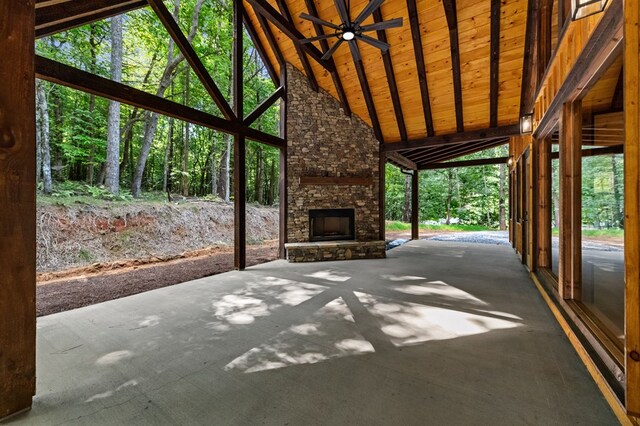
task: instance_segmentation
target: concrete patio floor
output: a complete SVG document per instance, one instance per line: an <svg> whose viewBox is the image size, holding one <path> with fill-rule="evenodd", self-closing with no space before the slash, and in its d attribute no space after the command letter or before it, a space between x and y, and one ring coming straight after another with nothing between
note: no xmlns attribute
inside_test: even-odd
<svg viewBox="0 0 640 426"><path fill-rule="evenodd" d="M108 424L307 425L545 424L618 424L616 419L510 247L419 240L390 251L386 260L291 264L279 261L199 280L38 319L37 341L38 391L31 411L8 422L12 424Z"/></svg>

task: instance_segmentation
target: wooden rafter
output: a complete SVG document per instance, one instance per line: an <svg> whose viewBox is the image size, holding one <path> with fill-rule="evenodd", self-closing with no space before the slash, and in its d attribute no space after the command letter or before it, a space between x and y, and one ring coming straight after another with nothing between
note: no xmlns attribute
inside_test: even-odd
<svg viewBox="0 0 640 426"><path fill-rule="evenodd" d="M285 66L285 61L284 57L271 28L266 18L259 13L254 8L254 12L262 30L264 33L268 43L277 60L278 64L281 69Z"/></svg>
<svg viewBox="0 0 640 426"><path fill-rule="evenodd" d="M482 129L444 135L434 136L415 140L385 144L384 151L400 151L426 147L446 145L456 143L467 142L513 136L520 134L520 129L518 124L513 124L494 128Z"/></svg>
<svg viewBox="0 0 640 426"><path fill-rule="evenodd" d="M420 164L446 161L474 153L505 144L509 142L508 138L502 138L498 139L488 140L462 144L457 147L447 148L443 147L437 152L416 162Z"/></svg>
<svg viewBox="0 0 640 426"><path fill-rule="evenodd" d="M456 127L458 132L464 132L464 127L462 93L461 72L459 48L458 30L456 4L455 0L442 0L449 29L451 58L454 92L454 96L456 120Z"/></svg>
<svg viewBox="0 0 640 426"><path fill-rule="evenodd" d="M248 126L252 124L256 120L274 104L278 99L282 98L285 94L285 88L281 86L270 96L262 102L249 114L243 119L244 125Z"/></svg>
<svg viewBox="0 0 640 426"><path fill-rule="evenodd" d="M508 162L508 157L499 157L495 158L489 158L472 160L456 161L433 164L427 164L420 167L420 170L424 170L443 169L451 168L466 167L488 165L504 164Z"/></svg>
<svg viewBox="0 0 640 426"><path fill-rule="evenodd" d="M283 139L251 128L240 123L215 116L125 85L72 67L37 55L35 59L36 74L38 78L108 99L132 106L137 107L205 127L233 134L244 134L247 138L279 148L286 144Z"/></svg>
<svg viewBox="0 0 640 426"><path fill-rule="evenodd" d="M500 48L500 25L501 15L500 11L501 7L501 0L491 0L491 47L490 82L490 127L496 127L498 124L498 107L499 85L499 70Z"/></svg>
<svg viewBox="0 0 640 426"><path fill-rule="evenodd" d="M301 43L293 43L304 70L306 76L313 91L317 92L319 89L318 83L308 58L303 48ZM277 5L284 19L288 22L295 28L295 24L285 0L276 0Z"/></svg>
<svg viewBox="0 0 640 426"><path fill-rule="evenodd" d="M388 152L384 154L388 162L392 163L400 167L410 170L416 170L417 166L415 162L409 159L405 156L397 152Z"/></svg>
<svg viewBox="0 0 640 426"><path fill-rule="evenodd" d="M528 6L526 28L524 56L522 80L521 86L520 107L520 117L524 115L532 112L534 100L534 96L537 84L534 85L533 76L535 44L537 39L537 32L538 10L539 0L529 0Z"/></svg>
<svg viewBox="0 0 640 426"><path fill-rule="evenodd" d="M131 0L123 1L97 0L92 2L84 1L71 1L63 3L45 2L38 2L36 5L36 39L78 27L147 6L148 4L146 0Z"/></svg>
<svg viewBox="0 0 640 426"><path fill-rule="evenodd" d="M414 51L418 75L420 89L427 136L434 136L434 129L430 103L423 47L422 44L420 27L418 19L418 12L416 4L416 0L407 0L407 5Z"/></svg>
<svg viewBox="0 0 640 426"><path fill-rule="evenodd" d="M205 88L225 118L230 119L235 119L236 117L233 111L218 88L216 84L190 43L169 11L164 4L162 0L148 0L149 4L155 12L161 22L166 29Z"/></svg>
<svg viewBox="0 0 640 426"><path fill-rule="evenodd" d="M361 88L369 116L371 120L375 136L381 144L384 141L377 113L368 82L367 76L365 72L364 67L356 40L348 43L352 56L357 75Z"/></svg>
<svg viewBox="0 0 640 426"><path fill-rule="evenodd" d="M382 51L382 57L392 102L401 139L406 140L408 139L406 127L399 97L395 74L392 61L389 50L385 51ZM382 13L378 7L373 13L374 22L378 23L383 21ZM377 31L378 40L387 43L386 31L383 29Z"/></svg>
<svg viewBox="0 0 640 426"><path fill-rule="evenodd" d="M301 40L305 38L296 28L279 13L265 0L247 0L252 6L257 13L263 15L267 20L273 24L288 37L292 40L294 44L299 46L325 69L330 72L332 71L331 64L327 61L322 59L323 53L311 43L305 44L301 43Z"/></svg>
<svg viewBox="0 0 640 426"><path fill-rule="evenodd" d="M350 116L351 114L351 109L339 75L337 71L333 57L328 60L332 65L333 71L331 71L331 76L339 98L345 115ZM308 14L315 17L318 17L317 9L313 0L305 0ZM312 23L317 36L321 36L325 34L322 26L315 22ZM327 52L330 48L327 40L323 39L319 41L323 52Z"/></svg>
<svg viewBox="0 0 640 426"><path fill-rule="evenodd" d="M280 78L268 56L265 48L253 24L249 18L247 12L243 7L243 22L246 29L252 41L254 46L258 52L269 74L276 87L280 86Z"/></svg>

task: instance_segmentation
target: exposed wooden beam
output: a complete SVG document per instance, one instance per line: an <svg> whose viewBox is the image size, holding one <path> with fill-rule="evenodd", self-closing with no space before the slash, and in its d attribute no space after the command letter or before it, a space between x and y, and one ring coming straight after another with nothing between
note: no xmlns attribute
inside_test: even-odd
<svg viewBox="0 0 640 426"><path fill-rule="evenodd" d="M443 158L459 156L476 147L482 147L493 140L486 140L482 140L474 141L452 144L451 145L434 147L432 151L427 151L422 153L418 152L406 157L418 164L421 164L426 162L430 163L438 161Z"/></svg>
<svg viewBox="0 0 640 426"><path fill-rule="evenodd" d="M430 137L434 135L434 129L427 81L427 77L424 59L424 53L422 44L421 33L418 17L418 12L416 4L416 0L407 0L407 5L413 45L419 83L425 123L427 136Z"/></svg>
<svg viewBox="0 0 640 426"><path fill-rule="evenodd" d="M279 163L279 241L279 257L286 260L286 250L285 245L288 240L288 195L287 184L288 180L287 145L286 143L280 148ZM285 87L285 95L280 106L280 135L285 141L287 138L287 122L288 112L287 113L288 104L287 93L288 81L286 65L280 68L280 80L283 87Z"/></svg>
<svg viewBox="0 0 640 426"><path fill-rule="evenodd" d="M308 80L313 91L318 92L319 88L317 80L308 58L305 52L301 43L293 43L304 70L304 72ZM295 28L295 24L285 0L276 0L277 5L284 19L288 22Z"/></svg>
<svg viewBox="0 0 640 426"><path fill-rule="evenodd" d="M259 104L250 114L245 117L244 121L244 125L249 126L273 105L278 99L282 98L285 94L285 89L281 85L274 93Z"/></svg>
<svg viewBox="0 0 640 426"><path fill-rule="evenodd" d="M339 75L337 71L333 57L328 60L332 65L333 71L330 72L345 115L351 116L351 109ZM305 0L306 7L309 15L317 17L319 16L315 4L314 0ZM324 31L321 25L313 21L313 26L317 36L324 35ZM319 41L323 52L327 52L330 48L327 40L323 39Z"/></svg>
<svg viewBox="0 0 640 426"><path fill-rule="evenodd" d="M244 25L252 41L254 46L258 52L267 70L275 86L278 87L280 86L280 79L278 73L277 73L257 32L245 9L243 7L243 19Z"/></svg>
<svg viewBox="0 0 640 426"><path fill-rule="evenodd" d="M419 139L394 143L387 143L384 147L384 151L400 151L433 146L437 146L488 139L492 139L519 135L520 131L519 124L508 125L492 128L475 130L451 134L435 136Z"/></svg>
<svg viewBox="0 0 640 426"><path fill-rule="evenodd" d="M281 138L256 130L235 121L230 121L151 94L69 66L37 55L35 59L36 74L38 78L88 93L154 112L205 127L233 134L243 134L249 139L279 148L285 145L285 141Z"/></svg>
<svg viewBox="0 0 640 426"><path fill-rule="evenodd" d="M547 109L535 128L533 134L534 138L538 139L546 136L554 129L562 110L564 103L573 101L580 98L595 84L617 58L623 47L623 29L622 0L612 0L610 5L605 9L604 14L588 41L587 45L583 48L574 65Z"/></svg>
<svg viewBox="0 0 640 426"><path fill-rule="evenodd" d="M156 14L163 25L182 53L194 72L225 118L232 120L236 118L233 111L218 88L216 84L190 43L169 11L164 4L162 0L148 0L149 4Z"/></svg>
<svg viewBox="0 0 640 426"><path fill-rule="evenodd" d="M454 92L454 97L457 132L464 132L463 106L462 97L461 71L458 34L457 15L456 4L456 0L442 0L449 29L450 41L451 58Z"/></svg>
<svg viewBox="0 0 640 426"><path fill-rule="evenodd" d="M351 51L352 56L357 75L361 88L369 116L371 120L375 136L380 143L383 143L384 141L377 113L375 107L362 60L360 55L358 46L355 40L351 42L347 42Z"/></svg>
<svg viewBox="0 0 640 426"><path fill-rule="evenodd" d="M489 165L506 164L509 157L499 157L495 158L489 158L473 160L455 161L440 163L431 164L427 164L420 166L420 170L425 170L442 169L463 167L467 167Z"/></svg>
<svg viewBox="0 0 640 426"><path fill-rule="evenodd" d="M499 86L499 70L500 48L500 42L501 0L491 0L491 42L490 87L490 127L497 127L498 123L498 108Z"/></svg>
<svg viewBox="0 0 640 426"><path fill-rule="evenodd" d="M265 17L259 13L254 8L254 12L262 30L264 33L268 43L275 56L281 71L284 66L286 62L277 41L269 24Z"/></svg>
<svg viewBox="0 0 640 426"><path fill-rule="evenodd" d="M396 165L404 168L408 170L415 170L418 168L415 162L409 159L401 154L397 152L385 152L386 160Z"/></svg>
<svg viewBox="0 0 640 426"><path fill-rule="evenodd" d="M101 0L100 4L104 7L96 7L96 2L90 2L72 1L65 3L59 3L52 4L49 2L42 3L42 6L36 9L36 39L78 27L141 8L148 6L147 0L128 1L115 3L108 0Z"/></svg>
<svg viewBox="0 0 640 426"><path fill-rule="evenodd" d="M36 388L36 310L35 306L36 284L36 178L35 118L34 37L33 23L35 10L32 2L21 0L0 1L0 55L3 59L0 63L0 80L4 82L0 87L0 203L0 295L0 419L30 408Z"/></svg>
<svg viewBox="0 0 640 426"><path fill-rule="evenodd" d="M234 172L233 176L234 198L234 266L236 270L244 270L246 266L246 140L242 134L235 134L234 139ZM234 115L241 120L244 115L243 105L244 95L243 38L244 34L242 21L243 17L243 0L233 0L233 16L232 77L233 109Z"/></svg>
<svg viewBox="0 0 640 426"><path fill-rule="evenodd" d="M402 108L399 97L399 93L392 61L389 50L381 52L386 75L395 115L401 140L407 140L408 138ZM383 21L382 13L378 7L373 13L374 22L378 23ZM377 30L377 36L380 41L387 43L386 31L384 30Z"/></svg>
<svg viewBox="0 0 640 426"><path fill-rule="evenodd" d="M383 143L379 144L378 159L378 170L379 174L378 187L378 210L379 218L378 216L379 235L378 239L382 241L386 241L386 156L383 150L382 151Z"/></svg>
<svg viewBox="0 0 640 426"><path fill-rule="evenodd" d="M301 43L301 40L305 38L296 28L279 13L265 0L247 0L252 6L256 12L264 16L267 20L273 24L288 37L292 40L295 45L298 45L324 68L328 71L332 71L331 63L322 59L323 53L311 43L305 44Z"/></svg>
<svg viewBox="0 0 640 426"><path fill-rule="evenodd" d="M414 170L412 174L411 185L411 240L419 240L419 174L418 170Z"/></svg>
<svg viewBox="0 0 640 426"><path fill-rule="evenodd" d="M533 80L534 72L534 58L535 46L537 38L538 18L538 10L539 0L529 0L528 4L524 52L523 71L521 85L520 112L520 117L525 114L531 113L533 108L534 100L534 96L537 84Z"/></svg>
<svg viewBox="0 0 640 426"><path fill-rule="evenodd" d="M498 139L469 144L465 144L461 147L450 151L444 151L435 155L430 156L428 162L441 162L450 160L475 153L506 144L510 141L507 137L503 139ZM425 162L421 160L420 165Z"/></svg>

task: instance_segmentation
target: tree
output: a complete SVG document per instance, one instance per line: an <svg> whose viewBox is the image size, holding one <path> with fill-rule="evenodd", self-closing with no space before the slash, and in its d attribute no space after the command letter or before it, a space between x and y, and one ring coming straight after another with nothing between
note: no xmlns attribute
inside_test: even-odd
<svg viewBox="0 0 640 426"><path fill-rule="evenodd" d="M108 191L114 194L119 194L119 179L120 173L119 169L120 153L120 103L115 101L109 101L108 111L107 138L105 169L105 186ZM118 82L122 81L123 41L123 21L122 14L111 18L111 42L112 46L111 53L111 79Z"/></svg>
<svg viewBox="0 0 640 426"><path fill-rule="evenodd" d="M46 93L43 81L37 79L36 84L36 148L37 146L36 155L37 161L36 180L42 177L43 187L44 194L51 194L52 190L51 164L50 147L50 128L48 107Z"/></svg>

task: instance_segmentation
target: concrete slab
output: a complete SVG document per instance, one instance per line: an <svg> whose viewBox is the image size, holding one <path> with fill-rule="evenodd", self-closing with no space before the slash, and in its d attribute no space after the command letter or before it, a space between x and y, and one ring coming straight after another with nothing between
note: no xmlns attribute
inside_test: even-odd
<svg viewBox="0 0 640 426"><path fill-rule="evenodd" d="M617 424L615 417L509 247L420 240L390 251L387 259L297 264L276 261L240 272L232 272L38 319L38 391L31 412L12 420L10 424L154 424L279 425L568 424Z"/></svg>

